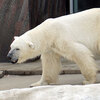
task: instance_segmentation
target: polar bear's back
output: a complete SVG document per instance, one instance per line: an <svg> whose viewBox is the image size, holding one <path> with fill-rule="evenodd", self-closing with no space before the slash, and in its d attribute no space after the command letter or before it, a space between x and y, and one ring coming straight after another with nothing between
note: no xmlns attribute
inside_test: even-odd
<svg viewBox="0 0 100 100"><path fill-rule="evenodd" d="M85 45L92 50L94 50L94 48L96 45L100 35L100 8L96 8L88 10L73 14L69 15L67 15L60 17L54 19L54 21L55 25L54 23L55 28L57 28L56 30L58 31L57 36L58 34L61 39L61 37L67 39L67 40L69 39L73 41L79 42Z"/></svg>
<svg viewBox="0 0 100 100"><path fill-rule="evenodd" d="M65 25L68 26L72 26L72 28L74 27L78 28L77 27L81 29L82 28L87 27L88 29L93 27L94 29L95 27L94 28L95 25L97 29L97 26L100 26L100 8L94 8L92 9L91 9L80 12L74 14L66 15L61 17L55 18L55 21L60 22L61 22Z"/></svg>
<svg viewBox="0 0 100 100"><path fill-rule="evenodd" d="M98 17L100 20L100 8L94 8L92 9L91 9L83 11L76 13L68 15L62 16L63 17L54 18L57 20L66 22L67 20L68 22L75 21L79 21L79 20L83 21L90 18L90 20L94 18L94 19Z"/></svg>

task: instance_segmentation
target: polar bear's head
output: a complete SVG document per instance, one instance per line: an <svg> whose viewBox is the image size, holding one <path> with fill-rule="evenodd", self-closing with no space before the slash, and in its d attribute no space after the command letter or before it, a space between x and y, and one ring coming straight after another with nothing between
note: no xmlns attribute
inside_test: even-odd
<svg viewBox="0 0 100 100"><path fill-rule="evenodd" d="M20 37L14 37L15 40L13 41L10 47L11 47L11 49L8 54L7 56L11 61L13 63L21 63L27 60L28 59L38 56L38 52L37 48L36 43L33 43L27 39Z"/></svg>

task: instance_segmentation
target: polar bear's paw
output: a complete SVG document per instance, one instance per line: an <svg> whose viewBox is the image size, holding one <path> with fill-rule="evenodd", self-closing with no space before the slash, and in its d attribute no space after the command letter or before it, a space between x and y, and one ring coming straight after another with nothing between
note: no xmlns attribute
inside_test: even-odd
<svg viewBox="0 0 100 100"><path fill-rule="evenodd" d="M39 82L41 81L34 83L29 86L32 87L45 85L49 85L48 84L47 82Z"/></svg>
<svg viewBox="0 0 100 100"><path fill-rule="evenodd" d="M96 81L85 81L87 80L83 81L83 85L92 84L96 83L94 82Z"/></svg>
<svg viewBox="0 0 100 100"><path fill-rule="evenodd" d="M89 81L83 81L83 85L89 84Z"/></svg>

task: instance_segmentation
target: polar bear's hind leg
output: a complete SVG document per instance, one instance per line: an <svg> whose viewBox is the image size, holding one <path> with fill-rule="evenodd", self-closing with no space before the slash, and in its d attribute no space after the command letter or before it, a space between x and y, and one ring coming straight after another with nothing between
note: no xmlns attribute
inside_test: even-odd
<svg viewBox="0 0 100 100"><path fill-rule="evenodd" d="M68 59L74 61L79 67L81 71L81 72L85 78L86 80L82 83L87 84L91 84L96 82L96 74L97 70L95 61L94 61L92 52L84 45L80 43L70 42L69 43L65 41L64 40L62 45L61 43L59 47L58 45L59 53L63 55L61 56L64 56ZM64 43L64 48L63 46Z"/></svg>

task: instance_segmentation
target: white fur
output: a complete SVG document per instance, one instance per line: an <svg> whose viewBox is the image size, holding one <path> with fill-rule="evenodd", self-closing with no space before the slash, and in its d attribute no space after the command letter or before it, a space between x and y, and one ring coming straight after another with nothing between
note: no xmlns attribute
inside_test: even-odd
<svg viewBox="0 0 100 100"><path fill-rule="evenodd" d="M100 51L100 9L98 8L94 8L96 9L92 9L81 12L74 14L69 15L56 18L48 19L41 24L39 25L35 28L27 32L23 35L18 38L12 43L11 48L15 48L17 46L21 48L22 50L22 45L27 49L25 53L24 49L21 51L24 52L23 56L19 54L19 58L18 63L20 63L26 60L27 59L34 57L41 54L42 58L43 72L42 77L40 81L34 84L31 85L34 86L46 84L49 84L55 82L60 71L61 65L60 61L60 57L62 56L66 58L75 62L79 67L82 73L86 79L84 82L84 84L93 83L96 81L96 66L95 62L93 58L93 55L98 54ZM21 43L27 41L31 42L34 47L33 49L27 47L27 43ZM24 58L22 59L20 61L20 58Z"/></svg>
<svg viewBox="0 0 100 100"><path fill-rule="evenodd" d="M53 86L42 86L30 88L18 89L14 89L2 91L0 91L0 100L100 100L100 84L92 84L90 85L83 85L85 86L79 85L65 85L55 86L57 85Z"/></svg>

